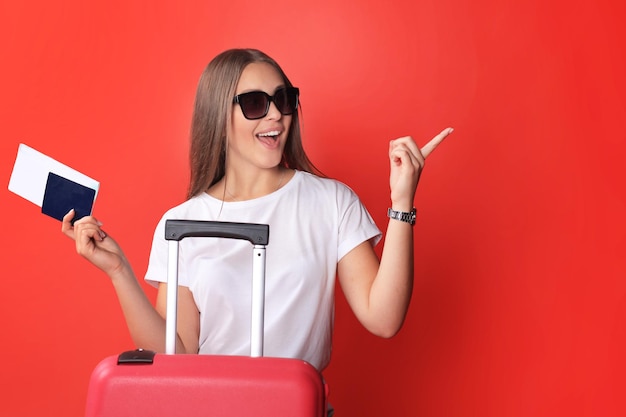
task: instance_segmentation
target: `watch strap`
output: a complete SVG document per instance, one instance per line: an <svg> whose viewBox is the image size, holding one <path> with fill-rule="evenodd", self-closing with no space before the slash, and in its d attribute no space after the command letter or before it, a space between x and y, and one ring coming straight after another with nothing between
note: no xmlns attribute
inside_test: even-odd
<svg viewBox="0 0 626 417"><path fill-rule="evenodd" d="M393 208L388 208L388 212L387 214L390 219L392 219L408 223L414 226L416 219L416 208L414 208L409 212L398 211L391 209Z"/></svg>

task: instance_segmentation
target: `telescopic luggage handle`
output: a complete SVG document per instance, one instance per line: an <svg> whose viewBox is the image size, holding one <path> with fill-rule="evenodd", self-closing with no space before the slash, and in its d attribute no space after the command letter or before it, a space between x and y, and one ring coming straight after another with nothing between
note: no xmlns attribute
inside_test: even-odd
<svg viewBox="0 0 626 417"><path fill-rule="evenodd" d="M167 276L168 282L166 308L166 354L174 354L176 349L177 298L178 292L178 260L179 244L181 240L187 237L213 237L246 240L253 244L252 310L251 325L251 357L263 357L264 310L265 286L265 247L269 241L269 225L263 224L189 220L179 220L167 219L165 226L165 239L169 241L168 268Z"/></svg>
<svg viewBox="0 0 626 417"><path fill-rule="evenodd" d="M242 223L209 221L185 220L171 220L166 220L165 231L165 236L166 240L175 240L179 241L187 237L216 237L247 240L254 245L267 245L269 238L269 225L263 224Z"/></svg>

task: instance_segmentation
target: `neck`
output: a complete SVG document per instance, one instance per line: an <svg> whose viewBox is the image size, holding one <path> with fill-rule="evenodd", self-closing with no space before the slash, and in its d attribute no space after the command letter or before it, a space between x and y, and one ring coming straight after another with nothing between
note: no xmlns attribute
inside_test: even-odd
<svg viewBox="0 0 626 417"><path fill-rule="evenodd" d="M276 169L242 175L241 172L227 172L221 182L221 196L223 201L243 201L261 197L272 193L278 190L284 185L288 170L286 168L278 167Z"/></svg>

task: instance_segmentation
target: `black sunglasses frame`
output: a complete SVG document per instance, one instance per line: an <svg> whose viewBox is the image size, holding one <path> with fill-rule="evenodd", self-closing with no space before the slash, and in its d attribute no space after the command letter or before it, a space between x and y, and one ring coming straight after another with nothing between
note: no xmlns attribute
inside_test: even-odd
<svg viewBox="0 0 626 417"><path fill-rule="evenodd" d="M269 111L270 103L273 102L282 115L290 115L297 111L299 100L299 89L296 87L284 87L276 90L273 96L270 95L262 91L253 91L240 94L235 96L233 100L233 104L239 104L245 118L249 120L255 120L263 118L267 115ZM241 101L252 95L257 96L261 96L265 98L265 108L263 113L257 116L255 115L249 116L250 109L246 110L245 105ZM280 103L276 102L277 97L282 97L284 94L285 101L283 105L279 106ZM295 103L292 104L290 99L291 95L295 95Z"/></svg>

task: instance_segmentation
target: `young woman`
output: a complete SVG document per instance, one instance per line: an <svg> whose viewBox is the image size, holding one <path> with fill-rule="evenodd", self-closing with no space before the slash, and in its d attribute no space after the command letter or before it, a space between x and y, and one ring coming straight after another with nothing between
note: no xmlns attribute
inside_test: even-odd
<svg viewBox="0 0 626 417"><path fill-rule="evenodd" d="M235 49L223 52L210 62L199 81L191 130L191 179L187 201L167 211L156 227L146 279L159 289L155 308L146 297L121 249L94 217L85 217L72 224L73 212L67 213L61 231L76 241L76 250L109 276L118 296L131 334L137 346L157 351L164 351L167 243L163 236L165 219L213 220L270 224L270 242L267 248L265 335L264 355L304 359L322 371L330 360L333 320L335 279L337 275L350 307L363 326L378 336L391 337L402 327L411 296L413 279L413 200L425 158L453 129L446 129L420 150L410 136L392 140L389 145L391 204L385 242L380 262L372 247L381 239L381 233L353 191L341 182L319 176L303 149L298 118L299 93L275 61L260 51ZM225 239L184 239L180 247L180 275L177 353L245 354L249 353L250 281L251 272L249 243Z"/></svg>

